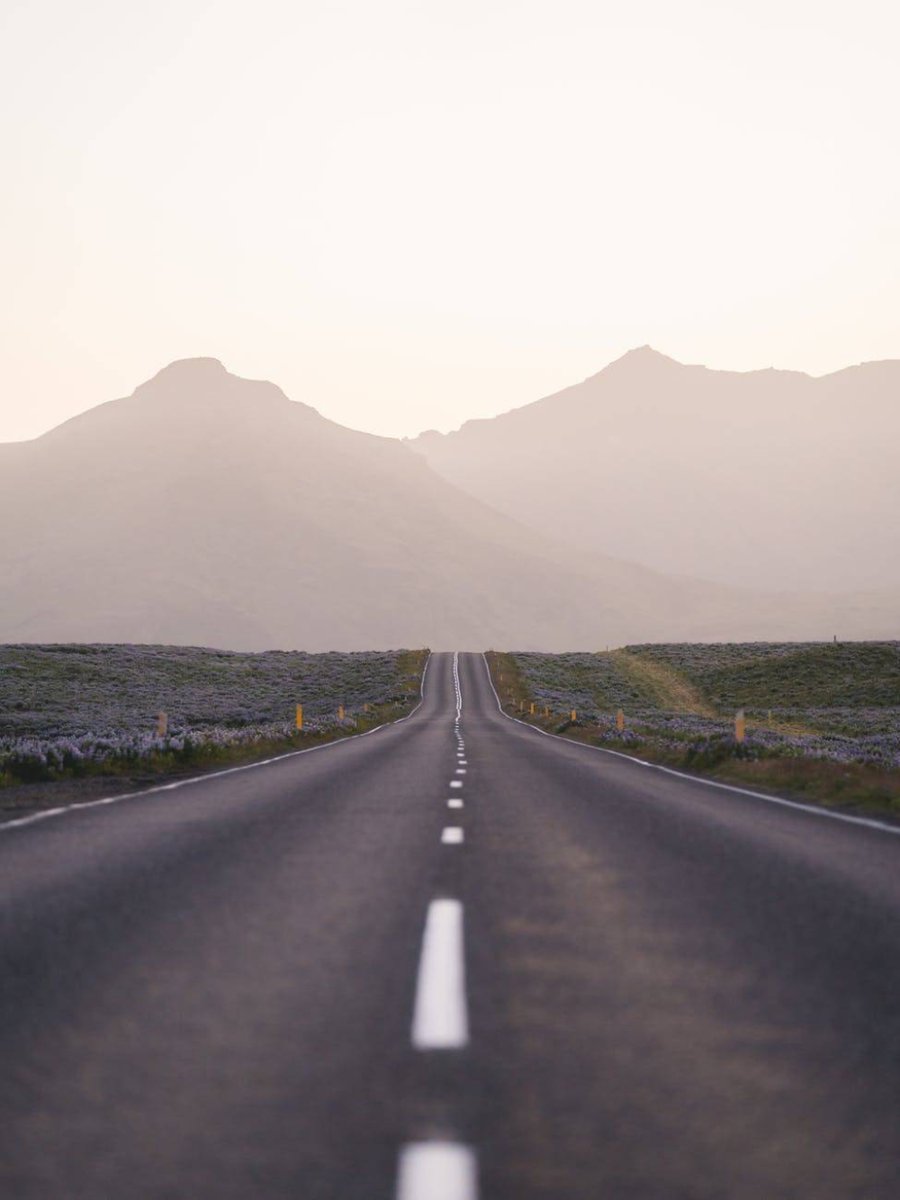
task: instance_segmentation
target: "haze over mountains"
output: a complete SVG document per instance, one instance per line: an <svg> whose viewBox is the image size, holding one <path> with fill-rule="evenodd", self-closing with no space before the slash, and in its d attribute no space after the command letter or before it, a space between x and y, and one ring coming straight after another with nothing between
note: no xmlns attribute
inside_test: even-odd
<svg viewBox="0 0 900 1200"><path fill-rule="evenodd" d="M212 358L174 362L127 398L101 405L31 442L0 445L0 555L0 640L165 642L234 648L373 649L402 646L581 649L636 640L895 636L898 596L891 592L833 598L766 594L692 580L671 555L671 576L622 560L658 543L640 528L662 510L648 505L638 513L607 498L597 531L591 506L629 486L630 468L649 485L651 460L670 495L685 468L664 456L664 435L653 429L651 397L619 424L619 449L610 450L608 419L579 425L577 388L562 396L557 412L531 427L540 404L452 436L427 435L418 441L442 474L403 442L347 430L285 396L274 384L238 379ZM690 508L668 522L669 536L683 535L684 555L697 575L715 574L697 547ZM897 489L877 493L884 448L872 446L868 519L887 512ZM501 480L488 502L441 476L455 476L472 492L486 491L491 453ZM667 374L677 365L640 354L641 376ZM698 448L682 437L679 447L700 462ZM707 508L713 504L709 472L703 477ZM635 532L629 555L619 525ZM888 545L865 530L865 546ZM681 405L682 399L659 395L657 404ZM879 428L885 429L892 413L886 401ZM628 358L608 370L621 376ZM613 546L620 558L599 552Z"/></svg>
<svg viewBox="0 0 900 1200"><path fill-rule="evenodd" d="M632 351L578 385L493 419L470 421L454 434L425 433L412 443L442 475L480 499L546 533L569 540L583 549L630 559L661 571L683 573L741 587L830 591L900 587L900 361L866 363L818 379L798 372L768 370L737 373L684 365L645 347Z"/></svg>

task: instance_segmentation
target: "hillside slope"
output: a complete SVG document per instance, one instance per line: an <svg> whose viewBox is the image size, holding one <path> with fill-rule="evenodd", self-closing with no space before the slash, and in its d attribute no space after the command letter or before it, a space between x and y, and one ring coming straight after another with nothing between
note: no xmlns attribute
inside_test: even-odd
<svg viewBox="0 0 900 1200"><path fill-rule="evenodd" d="M454 434L426 433L411 443L437 471L478 498L544 532L565 536L586 551L624 557L663 572L679 572L735 586L771 589L836 591L900 589L900 541L895 532L900 513L900 473L896 469L896 448L900 441L900 362L867 363L821 378L774 370L735 373L683 365L646 347L629 353L583 383L493 419L469 422Z"/></svg>
<svg viewBox="0 0 900 1200"><path fill-rule="evenodd" d="M781 636L885 636L895 609L756 595L662 575L614 559L582 554L525 527L446 482L403 443L343 429L273 386L231 376L217 360L197 359L173 363L127 398L99 406L33 442L0 446L0 505L9 517L0 528L0 641L175 643L239 649L381 649L401 646L480 647L493 644L560 649L645 640Z"/></svg>

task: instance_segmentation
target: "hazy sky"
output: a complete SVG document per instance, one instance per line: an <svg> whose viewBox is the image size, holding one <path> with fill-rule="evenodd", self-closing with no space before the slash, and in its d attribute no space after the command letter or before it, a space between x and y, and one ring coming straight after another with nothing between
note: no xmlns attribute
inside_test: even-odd
<svg viewBox="0 0 900 1200"><path fill-rule="evenodd" d="M383 433L412 433L511 408L594 372L630 347L647 342L679 359L739 369L776 365L822 373L863 359L900 357L900 71L900 7L894 2L809 0L540 0L336 0L330 3L218 0L4 0L0 12L0 142L4 179L0 195L0 441L33 436L77 411L125 393L173 358L213 354L238 374L267 378L344 424Z"/></svg>

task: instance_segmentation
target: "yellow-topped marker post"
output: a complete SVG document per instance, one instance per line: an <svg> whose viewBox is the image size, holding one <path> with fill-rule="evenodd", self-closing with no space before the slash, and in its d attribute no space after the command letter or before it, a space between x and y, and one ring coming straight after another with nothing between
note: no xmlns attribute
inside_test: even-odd
<svg viewBox="0 0 900 1200"><path fill-rule="evenodd" d="M303 707L301 703L296 705L295 724L297 731L303 731Z"/></svg>
<svg viewBox="0 0 900 1200"><path fill-rule="evenodd" d="M577 711L573 708L570 713L570 719L572 723L576 722L577 718Z"/></svg>
<svg viewBox="0 0 900 1200"><path fill-rule="evenodd" d="M746 723L744 709L737 710L735 721L735 739L737 743L741 744L745 741L746 733Z"/></svg>
<svg viewBox="0 0 900 1200"><path fill-rule="evenodd" d="M619 709L616 715L616 727L619 732L623 732L625 727L625 718L623 710Z"/></svg>
<svg viewBox="0 0 900 1200"><path fill-rule="evenodd" d="M168 717L166 712L160 712L157 717L156 728L156 737L163 738L167 736L168 724Z"/></svg>
<svg viewBox="0 0 900 1200"><path fill-rule="evenodd" d="M345 709L342 703L338 708L338 720L342 722L345 718Z"/></svg>

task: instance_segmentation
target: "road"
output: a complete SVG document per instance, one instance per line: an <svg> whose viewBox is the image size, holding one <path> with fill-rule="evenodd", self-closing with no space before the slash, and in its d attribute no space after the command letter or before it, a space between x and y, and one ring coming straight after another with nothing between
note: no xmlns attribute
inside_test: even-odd
<svg viewBox="0 0 900 1200"><path fill-rule="evenodd" d="M0 1062L0 1195L6 1200L666 1200L777 1200L787 1198L886 1200L900 1195L900 836L886 829L834 819L697 782L537 733L500 714L481 655L461 656L434 655L428 667L422 705L408 720L372 734L261 766L0 830Z"/></svg>

